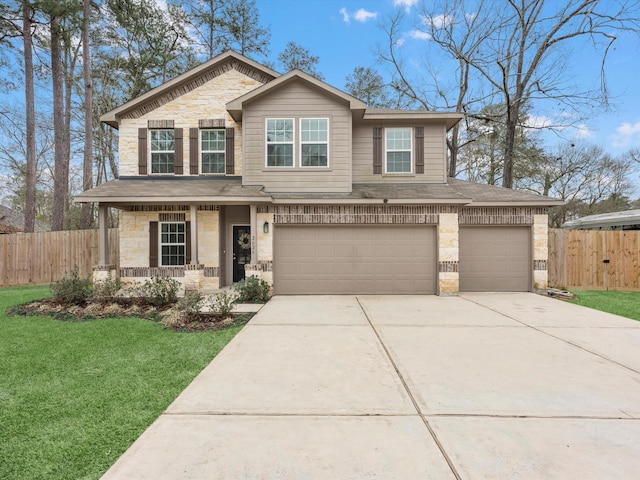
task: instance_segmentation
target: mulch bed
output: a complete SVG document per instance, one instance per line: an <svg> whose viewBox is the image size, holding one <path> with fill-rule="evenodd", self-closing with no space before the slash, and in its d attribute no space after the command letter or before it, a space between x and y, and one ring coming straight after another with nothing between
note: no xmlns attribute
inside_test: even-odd
<svg viewBox="0 0 640 480"><path fill-rule="evenodd" d="M78 305L64 306L50 299L43 299L15 306L8 309L6 313L13 316L50 316L59 321L89 321L99 319L122 317L130 317L143 318L161 323L167 328L180 332L192 332L218 330L244 325L253 317L254 313L233 313L227 316L223 316L209 313L188 314L184 312L178 312L170 306L158 306L142 305L131 302L90 302L83 306Z"/></svg>

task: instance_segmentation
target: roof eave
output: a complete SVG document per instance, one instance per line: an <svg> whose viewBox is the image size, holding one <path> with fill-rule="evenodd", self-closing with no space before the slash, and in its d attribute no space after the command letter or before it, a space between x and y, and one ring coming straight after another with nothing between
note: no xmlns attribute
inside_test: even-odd
<svg viewBox="0 0 640 480"><path fill-rule="evenodd" d="M144 204L155 205L178 204L199 204L203 205L210 204L227 204L231 203L246 204L263 204L272 202L271 197L239 196L190 196L165 198L138 196L124 196L120 197L112 196L85 196L79 195L74 197L75 203L100 203L116 205L129 204Z"/></svg>
<svg viewBox="0 0 640 480"><path fill-rule="evenodd" d="M545 207L560 206L564 205L564 202L557 200L553 200L551 199L547 201L546 200L528 201L500 201L490 202L486 201L480 202L473 202L468 206L477 207Z"/></svg>

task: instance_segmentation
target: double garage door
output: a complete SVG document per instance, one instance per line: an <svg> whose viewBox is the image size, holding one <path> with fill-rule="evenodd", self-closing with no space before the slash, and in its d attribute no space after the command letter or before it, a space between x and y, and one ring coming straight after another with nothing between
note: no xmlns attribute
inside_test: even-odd
<svg viewBox="0 0 640 480"><path fill-rule="evenodd" d="M437 234L435 226L420 225L366 226L278 226L274 230L274 285L276 294L435 294L437 290ZM459 233L459 270L461 291L529 291L531 283L531 227L492 227L461 227Z"/></svg>
<svg viewBox="0 0 640 480"><path fill-rule="evenodd" d="M274 231L274 286L276 294L436 294L436 229L432 226L319 226L277 226Z"/></svg>

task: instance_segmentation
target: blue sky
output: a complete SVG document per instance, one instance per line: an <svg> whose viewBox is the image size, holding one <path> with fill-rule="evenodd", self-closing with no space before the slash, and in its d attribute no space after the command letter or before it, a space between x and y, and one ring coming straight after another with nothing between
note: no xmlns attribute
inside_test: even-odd
<svg viewBox="0 0 640 480"><path fill-rule="evenodd" d="M385 35L380 26L388 16L394 14L399 8L414 11L422 0L255 0L260 13L260 23L271 28L271 60L284 49L288 41L293 41L308 49L311 53L320 57L318 68L327 82L339 88L343 88L346 76L352 72L355 66L374 66L384 74L385 66L376 64L375 48L385 41ZM612 106L610 110L598 109L589 112L589 118L580 121L575 128L563 130L557 135L546 135L544 139L548 146L566 140L581 139L600 146L613 155L619 155L632 148L640 148L640 88L637 83L640 76L640 42L637 36L621 35L608 57L606 71ZM570 81L584 88L598 88L599 57L586 45L574 44L568 54L567 67ZM407 58L418 57L428 46L429 39L415 37L408 26L402 48ZM538 123L548 122L554 116L554 112L534 111Z"/></svg>

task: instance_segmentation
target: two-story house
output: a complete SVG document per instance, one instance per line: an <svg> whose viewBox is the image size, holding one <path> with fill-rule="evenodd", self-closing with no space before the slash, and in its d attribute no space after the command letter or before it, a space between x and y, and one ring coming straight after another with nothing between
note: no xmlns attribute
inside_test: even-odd
<svg viewBox="0 0 640 480"><path fill-rule="evenodd" d="M272 283L276 294L442 294L463 291L529 291L547 286L547 208L560 202L538 195L447 178L446 132L463 118L459 113L371 109L357 99L298 70L282 75L234 52L227 52L101 116L101 120L119 130L120 178L80 194L75 201L99 204L100 264L95 267L96 279L111 271L125 282L157 276L173 276L189 288L211 290L234 283L248 275L258 275ZM120 209L118 272L108 257L107 208Z"/></svg>

